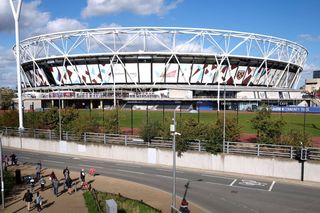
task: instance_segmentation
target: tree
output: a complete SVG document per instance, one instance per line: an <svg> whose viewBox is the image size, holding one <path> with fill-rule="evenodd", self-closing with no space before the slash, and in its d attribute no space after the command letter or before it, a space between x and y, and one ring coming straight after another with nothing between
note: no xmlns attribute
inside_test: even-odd
<svg viewBox="0 0 320 213"><path fill-rule="evenodd" d="M70 124L71 130L72 131L78 136L80 137L84 132L96 132L97 130L98 123L97 120L93 119L92 118L91 120L89 115L82 115L84 116L79 116L73 120L72 120Z"/></svg>
<svg viewBox="0 0 320 213"><path fill-rule="evenodd" d="M11 108L13 109L13 105L14 103L13 99L15 98L15 94L14 90L13 90L9 88L0 88L0 106L2 110L7 110Z"/></svg>
<svg viewBox="0 0 320 213"><path fill-rule="evenodd" d="M118 133L118 128L119 122L118 113L116 109L112 110L111 110L106 113L106 120L105 118L103 125L102 123L102 128L103 132L108 133L114 134Z"/></svg>
<svg viewBox="0 0 320 213"><path fill-rule="evenodd" d="M215 154L222 151L223 149L223 121L222 119L218 119L215 125L211 125L213 124L207 126L207 130L205 135L204 140L206 140L206 151L211 152L209 153ZM226 134L225 136L225 140L228 141L238 141L240 137L240 126L239 126L236 118L226 118L225 129Z"/></svg>
<svg viewBox="0 0 320 213"><path fill-rule="evenodd" d="M11 110L13 111L6 111L1 114L0 119L0 126L13 127L18 127L19 120L19 116L17 111L15 110Z"/></svg>
<svg viewBox="0 0 320 213"><path fill-rule="evenodd" d="M143 125L140 131L140 135L142 139L146 142L150 142L150 140L160 135L159 127L160 125L158 121L150 121L147 123L146 121Z"/></svg>
<svg viewBox="0 0 320 213"><path fill-rule="evenodd" d="M271 111L266 107L262 107L257 113L256 115L251 121L252 128L257 130L257 142L260 143L270 143L275 144L279 142L280 141L281 133L282 135L284 124L285 126L285 121L281 119L279 120L272 120L271 117Z"/></svg>
<svg viewBox="0 0 320 213"><path fill-rule="evenodd" d="M300 130L296 129L290 129L288 133L281 136L281 138L280 143L286 145L294 146L299 147L304 146L302 147L307 147L311 145L312 144L311 137L309 134L307 134Z"/></svg>

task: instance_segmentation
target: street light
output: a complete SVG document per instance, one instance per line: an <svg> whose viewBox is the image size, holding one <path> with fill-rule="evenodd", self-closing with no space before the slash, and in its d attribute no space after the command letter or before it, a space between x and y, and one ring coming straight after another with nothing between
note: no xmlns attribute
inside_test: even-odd
<svg viewBox="0 0 320 213"><path fill-rule="evenodd" d="M224 116L223 120L224 118L223 123L223 153L225 153L225 146L226 130L226 82L224 82Z"/></svg>
<svg viewBox="0 0 320 213"><path fill-rule="evenodd" d="M4 201L4 182L3 169L3 165L2 161L3 163L2 154L2 134L3 134L1 131L0 136L0 160L1 164L0 168L1 182L1 188L2 204L2 208L3 210L5 206Z"/></svg>
<svg viewBox="0 0 320 213"><path fill-rule="evenodd" d="M176 111L174 110L173 124L170 125L170 131L173 136L173 143L172 147L173 153L173 161L172 178L172 202L171 209L176 209L176 135L181 135L180 133L176 132Z"/></svg>

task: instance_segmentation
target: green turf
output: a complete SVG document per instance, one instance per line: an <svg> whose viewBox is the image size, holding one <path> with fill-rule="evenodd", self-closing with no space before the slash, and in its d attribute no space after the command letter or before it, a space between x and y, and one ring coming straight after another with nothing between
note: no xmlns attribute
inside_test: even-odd
<svg viewBox="0 0 320 213"><path fill-rule="evenodd" d="M282 113L282 115L280 113L275 113L271 115L273 119L279 119L282 117L286 122L285 131L292 129L297 129L303 131L304 127L306 132L313 136L320 136L320 114L305 114L305 126L304 123L304 114ZM250 133L255 133L256 131L251 128L251 124L250 120L256 115L255 113L239 112L239 113L232 111L227 111L225 116L229 117L238 118L241 128L241 132ZM223 118L223 111L220 111L219 115L216 110L212 112L200 112L199 117L200 122L204 122L208 123L210 122L215 123L217 119L217 115ZM147 119L147 111L133 111L133 128L140 128ZM119 110L120 127L131 127L131 110ZM167 111L163 114L162 110L158 111L148 111L148 117L149 121L153 120L163 121L163 117L173 117L173 112L169 112ZM178 123L180 118L192 117L196 120L198 120L198 113L188 113L184 112L180 113L179 111L176 113L177 121ZM95 118L102 121L103 115L103 110L92 110L91 113L92 118ZM89 111L81 111L80 114L89 113Z"/></svg>

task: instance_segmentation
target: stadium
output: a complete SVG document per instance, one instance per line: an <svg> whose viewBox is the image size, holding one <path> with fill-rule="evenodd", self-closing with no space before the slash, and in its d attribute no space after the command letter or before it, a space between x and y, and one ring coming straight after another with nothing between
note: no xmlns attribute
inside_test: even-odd
<svg viewBox="0 0 320 213"><path fill-rule="evenodd" d="M139 107L150 106L155 108L159 105L192 109L196 108L207 109L220 109L224 104L222 100L226 100L227 109L251 110L264 103L271 105L297 105L303 101L301 90L294 89L307 58L308 52L304 47L296 43L283 39L265 35L225 30L190 28L149 27L117 27L113 28L90 29L62 32L37 36L23 40L20 44L24 105L27 110L29 101L38 101L38 108L46 108L58 105L58 99L62 101L62 107L73 106L80 108L104 108L118 104L124 107L128 105Z"/></svg>

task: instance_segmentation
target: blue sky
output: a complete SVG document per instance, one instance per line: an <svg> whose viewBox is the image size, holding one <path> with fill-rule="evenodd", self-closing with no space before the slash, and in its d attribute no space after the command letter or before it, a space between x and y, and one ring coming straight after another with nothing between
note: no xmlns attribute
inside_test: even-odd
<svg viewBox="0 0 320 213"><path fill-rule="evenodd" d="M92 28L114 26L156 26L179 27L193 27L223 29L242 31L270 35L290 40L301 44L308 49L309 55L303 76L310 79L312 70L320 68L320 29L319 25L320 15L320 0L264 0L231 0L225 1L205 0L85 0L23 0L21 23L21 39L34 35L59 31L86 28ZM11 49L15 42L13 19L9 5L9 0L1 0L0 5L0 86L6 86L15 87L16 82L14 58Z"/></svg>

